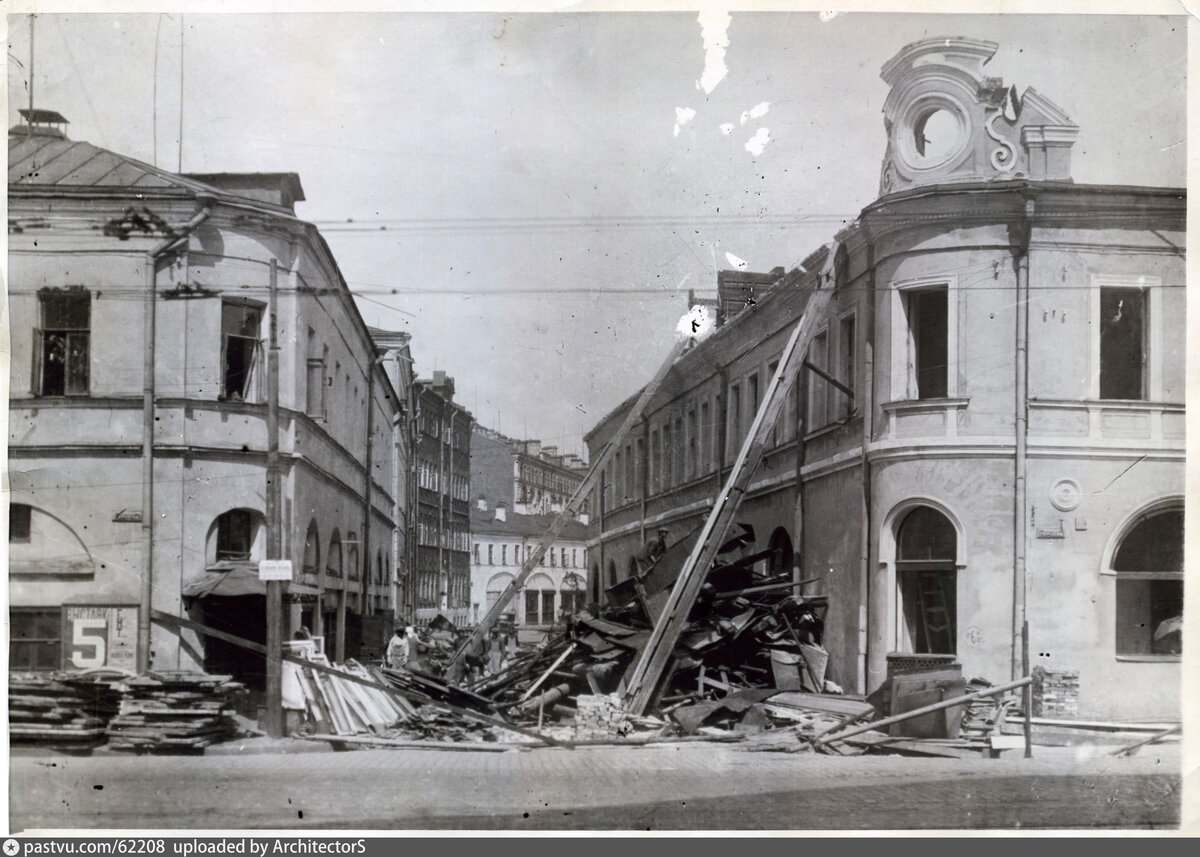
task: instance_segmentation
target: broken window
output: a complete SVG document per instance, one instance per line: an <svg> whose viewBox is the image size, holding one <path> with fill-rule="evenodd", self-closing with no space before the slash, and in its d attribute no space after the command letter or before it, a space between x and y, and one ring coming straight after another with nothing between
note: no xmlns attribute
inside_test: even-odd
<svg viewBox="0 0 1200 857"><path fill-rule="evenodd" d="M856 317L852 314L841 318L839 324L838 360L836 369L837 378L852 392L855 388L856 326ZM842 418L849 417L854 411L854 398L841 391L837 391L837 417Z"/></svg>
<svg viewBox="0 0 1200 857"><path fill-rule="evenodd" d="M945 398L948 394L948 381L949 337L948 288L907 289L902 295L904 313L907 326L906 367L907 380L904 398L911 399Z"/></svg>
<svg viewBox="0 0 1200 857"><path fill-rule="evenodd" d="M319 536L316 521L311 521L306 533L302 569L305 574L315 575L318 573L320 560L319 553Z"/></svg>
<svg viewBox="0 0 1200 857"><path fill-rule="evenodd" d="M222 301L221 312L222 338L222 382L220 398L229 401L249 401L257 399L256 369L259 364L261 345L260 338L263 310L260 306L241 301Z"/></svg>
<svg viewBox="0 0 1200 857"><path fill-rule="evenodd" d="M1180 508L1149 514L1138 521L1123 539L1113 558L1111 569L1116 573L1116 655L1121 656L1167 655L1180 656L1182 649L1184 512Z"/></svg>
<svg viewBox="0 0 1200 857"><path fill-rule="evenodd" d="M25 504L11 503L9 509L9 543L29 543L31 539L31 507Z"/></svg>
<svg viewBox="0 0 1200 857"><path fill-rule="evenodd" d="M902 642L905 651L916 653L952 654L956 653L957 534L953 525L943 514L928 506L919 506L907 514L901 523L897 535L897 574L903 615Z"/></svg>
<svg viewBox="0 0 1200 857"><path fill-rule="evenodd" d="M1099 394L1101 399L1139 400L1145 398L1145 293L1138 289L1105 287L1100 289L1100 384Z"/></svg>
<svg viewBox="0 0 1200 857"><path fill-rule="evenodd" d="M34 331L34 370L33 389L38 395L53 396L87 395L89 391L90 365L90 295L85 289L47 290L40 292L41 328Z"/></svg>
<svg viewBox="0 0 1200 857"><path fill-rule="evenodd" d="M828 384L818 373L809 371L808 384L808 397L806 430L812 432L825 426L828 421ZM822 332L813 337L806 361L822 371L828 371L828 332Z"/></svg>
<svg viewBox="0 0 1200 857"><path fill-rule="evenodd" d="M216 561L246 561L250 560L253 537L253 527L252 512L244 509L235 509L221 515L217 520Z"/></svg>

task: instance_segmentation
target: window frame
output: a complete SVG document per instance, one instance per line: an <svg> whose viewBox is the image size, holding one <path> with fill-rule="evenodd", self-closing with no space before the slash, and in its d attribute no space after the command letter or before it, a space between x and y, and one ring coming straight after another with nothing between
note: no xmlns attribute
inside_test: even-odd
<svg viewBox="0 0 1200 857"><path fill-rule="evenodd" d="M32 544L32 513L33 507L27 504L19 503L9 503L9 528L8 543L13 544ZM21 529L23 535L16 534L18 528L14 526L14 512L18 512L17 517L23 518Z"/></svg>
<svg viewBox="0 0 1200 857"><path fill-rule="evenodd" d="M8 616L10 624L10 648L8 665L10 672L54 672L63 669L63 611L63 607L10 606ZM36 646L52 643L56 647L52 665L42 665L36 654L31 662L32 666L28 668L14 664L16 654L28 646ZM45 628L54 628L54 636L18 637L18 624L20 619L40 617L45 624Z"/></svg>
<svg viewBox="0 0 1200 857"><path fill-rule="evenodd" d="M890 284L892 316L891 336L890 401L935 402L958 397L959 330L958 319L958 279L956 275L945 275L897 281ZM946 390L944 396L921 398L917 384L915 358L915 344L909 322L908 299L914 292L946 290Z"/></svg>
<svg viewBox="0 0 1200 857"><path fill-rule="evenodd" d="M1091 333L1089 337L1089 400L1100 400L1101 375L1101 298L1103 289L1124 289L1141 291L1143 295L1143 338L1142 397L1138 399L1110 399L1102 401L1125 402L1153 402L1162 400L1162 370L1163 348L1154 346L1162 341L1163 326L1161 293L1162 281L1160 277L1149 275L1104 275L1092 275L1089 293L1089 318Z"/></svg>
<svg viewBox="0 0 1200 857"><path fill-rule="evenodd" d="M92 296L89 289L78 287L45 288L38 290L38 324L33 329L33 350L31 392L34 396L48 398L86 397L91 395L91 352L90 345ZM47 321L47 303L52 300L67 301L75 300L86 303L86 327L58 326L51 328ZM58 335L63 337L63 391L50 393L45 391L46 373L46 346L47 336ZM72 342L80 338L85 342L85 357L83 366L86 376L83 380L83 389L72 391L71 368Z"/></svg>
<svg viewBox="0 0 1200 857"><path fill-rule="evenodd" d="M260 378L264 362L262 329L266 313L266 307L259 302L245 299L223 298L221 304L220 379L218 399L224 401L259 402L263 399ZM231 340L238 340L249 344L250 361L244 375L242 392L238 393L240 399L235 400L229 389L228 364L229 347ZM225 327L225 312L227 307L240 307L246 314L253 313L257 315L257 336L248 336L226 332Z"/></svg>
<svg viewBox="0 0 1200 857"><path fill-rule="evenodd" d="M1142 508L1132 514L1115 530L1116 534L1105 553L1100 576L1113 579L1112 619L1113 623L1113 650L1115 659L1119 662L1150 663L1177 663L1182 661L1182 655L1173 653L1140 653L1119 651L1118 621L1120 617L1119 590L1123 582L1161 581L1178 581L1182 587L1186 575L1184 570L1160 570L1120 571L1113 568L1122 547L1140 525L1155 516L1177 512L1184 512L1186 521L1185 503L1183 497L1170 497Z"/></svg>

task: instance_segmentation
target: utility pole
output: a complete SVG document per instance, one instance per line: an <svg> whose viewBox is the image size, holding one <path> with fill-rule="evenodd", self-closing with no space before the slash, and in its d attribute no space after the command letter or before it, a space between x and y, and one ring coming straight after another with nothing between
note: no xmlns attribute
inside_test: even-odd
<svg viewBox="0 0 1200 857"><path fill-rule="evenodd" d="M267 482L266 501L267 523L267 560L281 560L281 479L278 438L279 382L279 349L277 335L277 310L278 282L277 259L271 258L269 273L269 307L267 367ZM272 737L283 737L282 693L282 583L278 580L267 580L266 585L266 676L267 732Z"/></svg>
<svg viewBox="0 0 1200 857"><path fill-rule="evenodd" d="M33 112L34 108L34 63L35 41L35 23L36 15L30 14L30 57L29 80L29 114L27 122L28 137L32 138L32 130L34 118Z"/></svg>

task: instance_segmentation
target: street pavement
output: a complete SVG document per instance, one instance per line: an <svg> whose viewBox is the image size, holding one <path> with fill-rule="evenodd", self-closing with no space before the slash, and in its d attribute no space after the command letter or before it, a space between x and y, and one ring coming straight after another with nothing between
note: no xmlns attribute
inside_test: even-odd
<svg viewBox="0 0 1200 857"><path fill-rule="evenodd" d="M680 744L648 747L535 748L498 753L376 749L345 752L271 753L187 757L24 755L10 759L10 831L65 829L188 830L605 830L609 831L1116 828L1176 828L1180 821L1179 747L1151 747L1128 759L1096 754L1084 759L1068 749L1039 750L1034 758L952 759L881 756L840 757L748 751L717 744Z"/></svg>

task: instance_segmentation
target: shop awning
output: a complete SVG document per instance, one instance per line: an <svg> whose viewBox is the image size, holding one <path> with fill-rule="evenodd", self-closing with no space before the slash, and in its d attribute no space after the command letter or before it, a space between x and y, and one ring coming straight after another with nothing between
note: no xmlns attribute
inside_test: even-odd
<svg viewBox="0 0 1200 857"><path fill-rule="evenodd" d="M258 579L257 563L231 563L226 565L208 569L198 577L184 585L182 595L187 598L222 597L239 597L257 595L266 596L266 583ZM309 585L294 582L284 584L286 590L290 595L316 594L317 590Z"/></svg>

